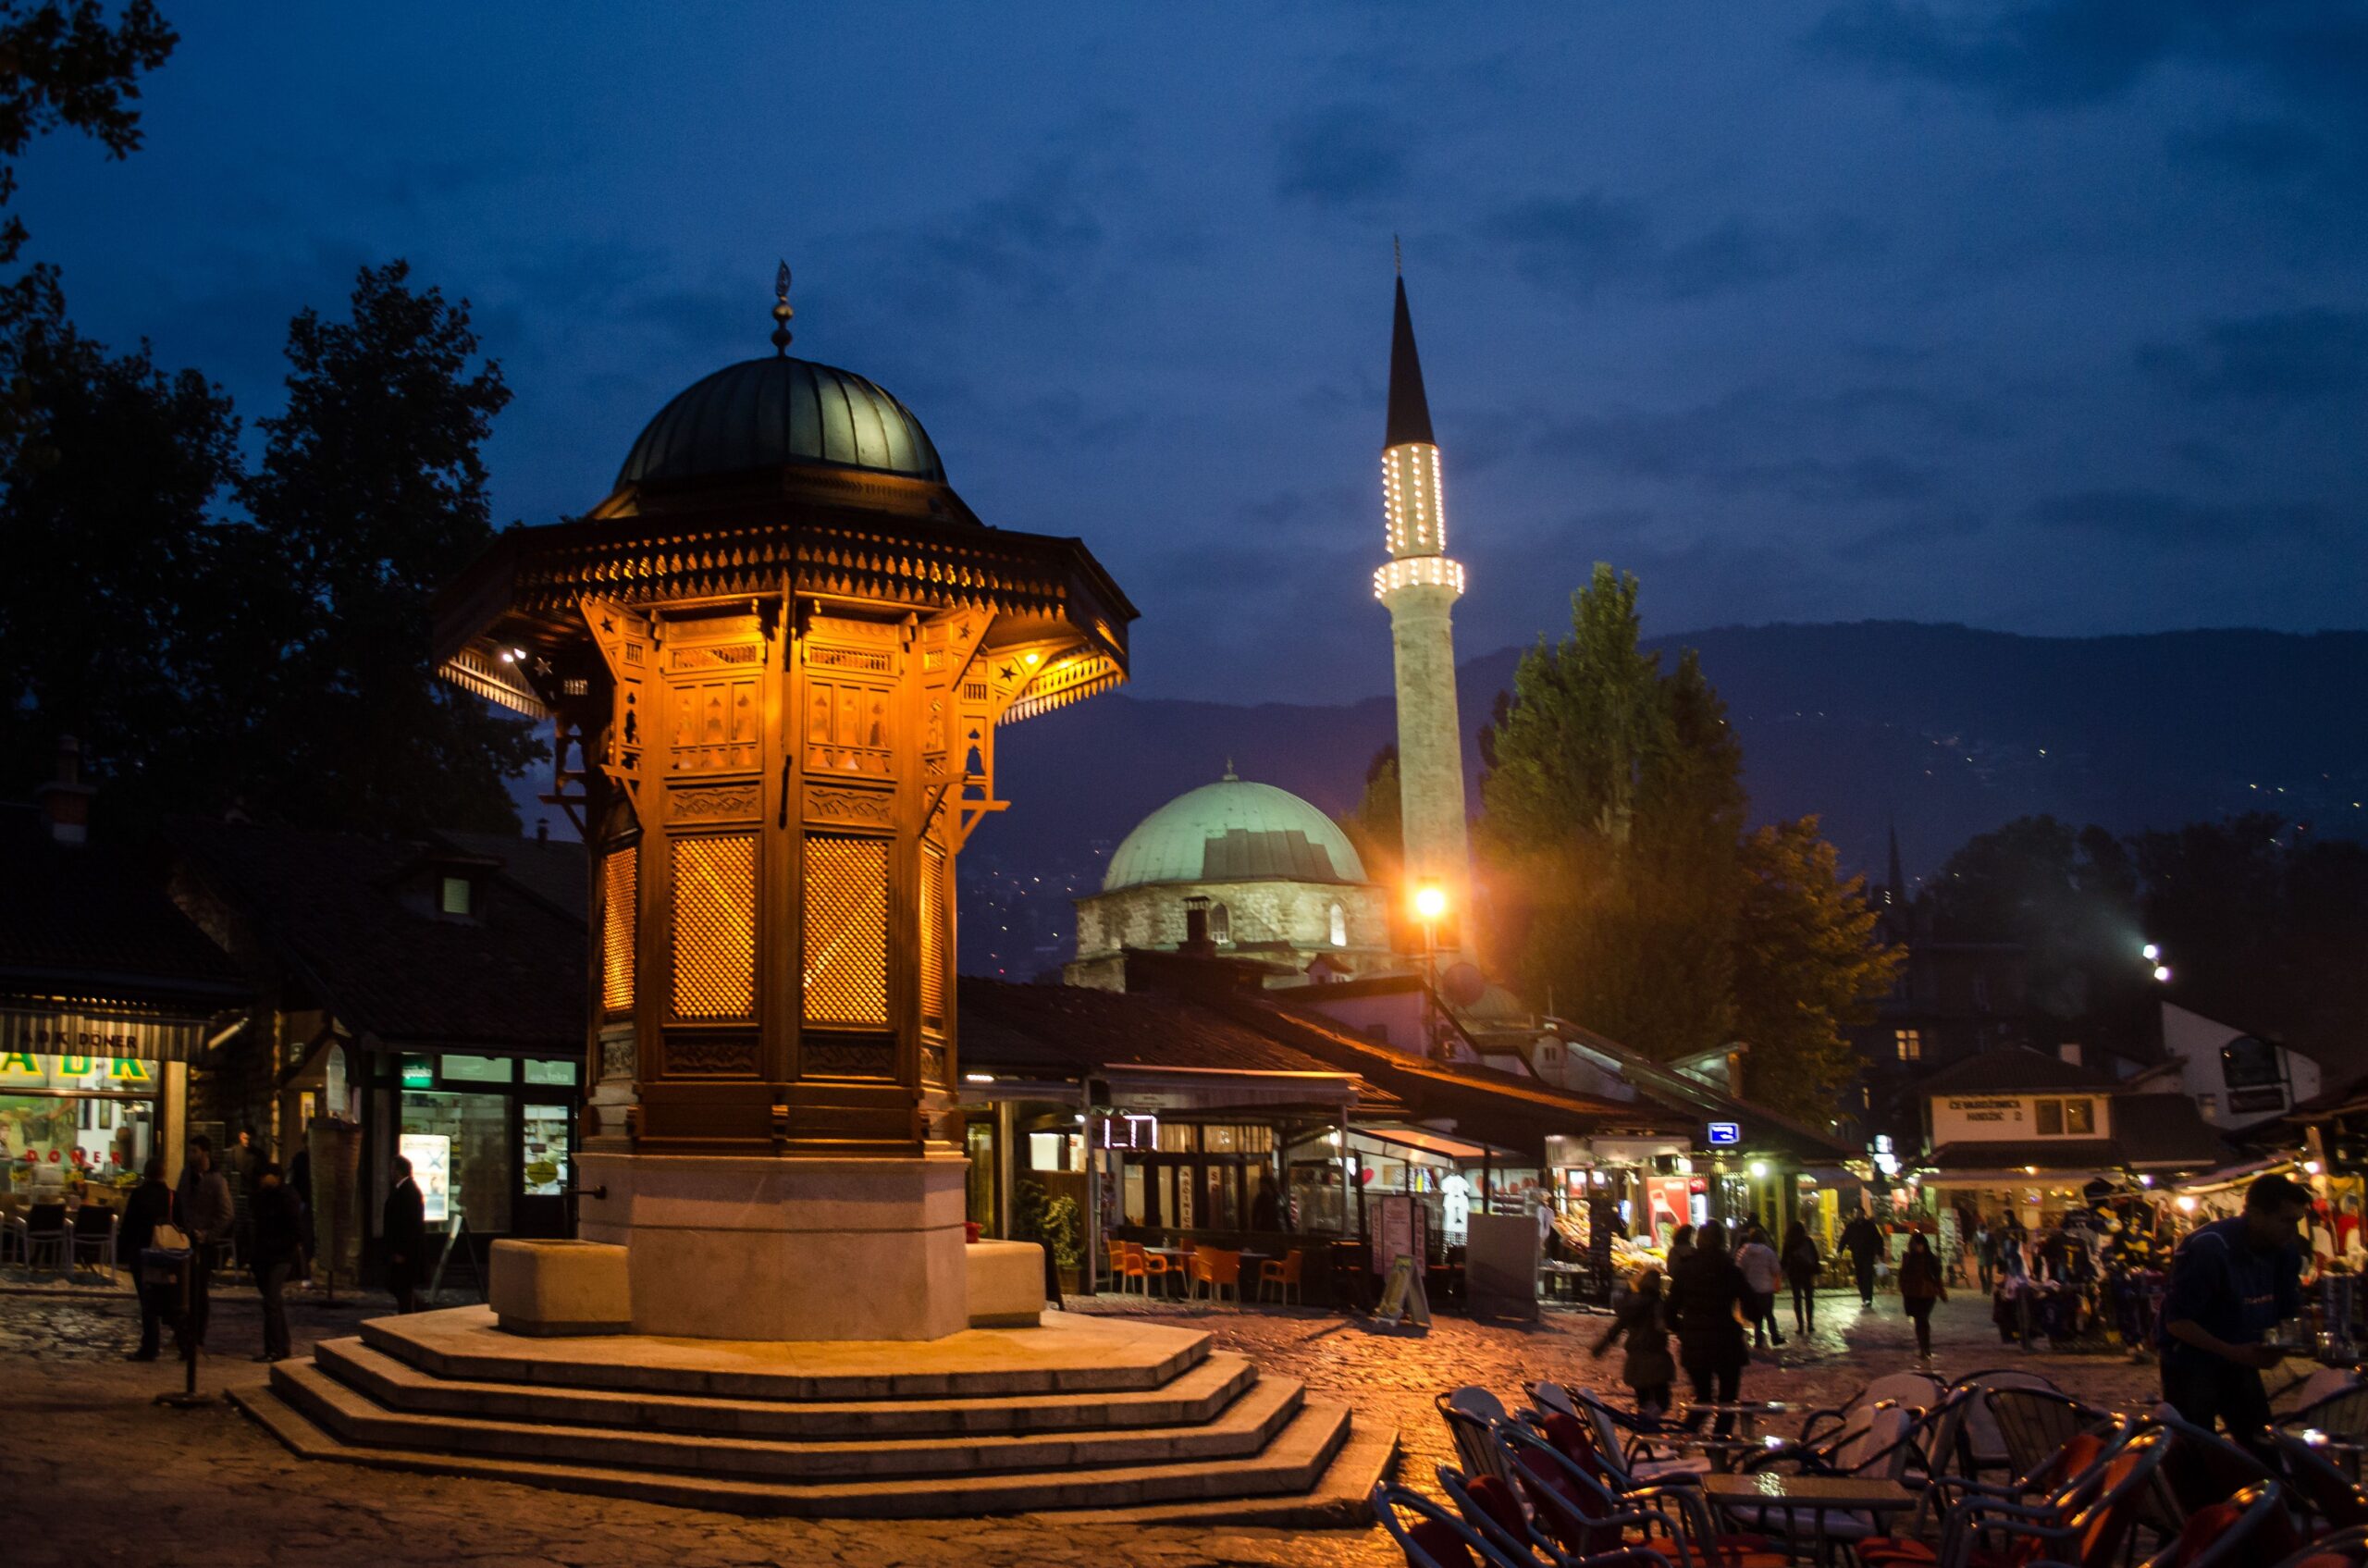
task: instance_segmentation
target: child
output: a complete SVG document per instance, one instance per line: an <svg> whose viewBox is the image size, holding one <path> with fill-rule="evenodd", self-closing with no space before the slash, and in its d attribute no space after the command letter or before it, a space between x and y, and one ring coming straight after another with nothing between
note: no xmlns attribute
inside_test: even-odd
<svg viewBox="0 0 2368 1568"><path fill-rule="evenodd" d="M1659 1271L1648 1267L1641 1271L1631 1290L1618 1306L1613 1326L1592 1349L1598 1360L1614 1341L1625 1335L1627 1342L1622 1377L1634 1392L1638 1415L1657 1418L1670 1408L1675 1364L1669 1349Z"/></svg>

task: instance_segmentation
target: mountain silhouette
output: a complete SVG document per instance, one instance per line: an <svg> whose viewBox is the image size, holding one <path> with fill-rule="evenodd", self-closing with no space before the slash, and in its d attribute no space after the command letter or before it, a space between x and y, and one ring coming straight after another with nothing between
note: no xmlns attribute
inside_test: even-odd
<svg viewBox="0 0 2368 1568"><path fill-rule="evenodd" d="M2124 832L2267 809L2335 835L2368 837L2368 745L2358 695L2368 686L2368 633L2207 630L2081 638L2032 637L1946 624L1868 622L1718 628L1647 641L1668 668L1680 647L1695 647L1742 740L1754 821L1818 814L1846 866L1881 875L1886 830L1895 822L1910 883L1929 875L1967 837L2038 811ZM1355 803L1374 752L1394 740L1394 706L1387 694L1340 705L1257 704L1136 698L1121 691L1014 726L998 735L999 792L1014 805L980 829L963 856L963 969L1031 974L1065 956L1069 896L1094 890L1109 851L1133 824L1176 794L1218 777L1230 758L1241 776L1280 785L1337 814ZM1477 772L1476 735L1499 691L1511 688L1520 648L1474 657L1458 670L1468 768Z"/></svg>

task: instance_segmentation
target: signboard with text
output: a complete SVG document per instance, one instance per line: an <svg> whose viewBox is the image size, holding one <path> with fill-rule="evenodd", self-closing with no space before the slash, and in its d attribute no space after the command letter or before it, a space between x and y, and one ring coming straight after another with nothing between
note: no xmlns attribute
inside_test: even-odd
<svg viewBox="0 0 2368 1568"><path fill-rule="evenodd" d="M2076 1093L2060 1095L1998 1094L1988 1095L1934 1096L1930 1100L1932 1121L1931 1141L1935 1147L1956 1142L1998 1142L2055 1137L2105 1138L2110 1136L2110 1095ZM2043 1100L2054 1103L2056 1114L2042 1119L2039 1103ZM2085 1117L2065 1111L2066 1105L2088 1107Z"/></svg>
<svg viewBox="0 0 2368 1568"><path fill-rule="evenodd" d="M193 1059L204 1043L204 1025L195 1020L108 1019L69 1009L0 1008L0 1056L74 1056L134 1059L150 1062Z"/></svg>
<svg viewBox="0 0 2368 1568"><path fill-rule="evenodd" d="M133 1058L80 1055L38 1055L21 1052L0 1053L0 1093L43 1091L151 1094L156 1092L158 1068L154 1063Z"/></svg>
<svg viewBox="0 0 2368 1568"><path fill-rule="evenodd" d="M1742 1141L1740 1124L1731 1121L1710 1121L1707 1129L1707 1143L1713 1147L1739 1145Z"/></svg>

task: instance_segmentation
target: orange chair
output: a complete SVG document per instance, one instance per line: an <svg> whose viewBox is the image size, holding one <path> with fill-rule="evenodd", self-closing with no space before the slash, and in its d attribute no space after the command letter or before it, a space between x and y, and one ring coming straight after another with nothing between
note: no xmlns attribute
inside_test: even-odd
<svg viewBox="0 0 2368 1568"><path fill-rule="evenodd" d="M1259 1289L1261 1300L1265 1301L1269 1286L1275 1287L1277 1301L1291 1305L1294 1293L1299 1297L1298 1304L1303 1304L1303 1290L1301 1285L1302 1254L1299 1249L1291 1249L1282 1260L1266 1260L1260 1266Z"/></svg>
<svg viewBox="0 0 2368 1568"><path fill-rule="evenodd" d="M1128 1293L1129 1280L1141 1280L1144 1294L1149 1293L1149 1257L1139 1245L1120 1239L1116 1243L1115 1264L1119 1293Z"/></svg>
<svg viewBox="0 0 2368 1568"><path fill-rule="evenodd" d="M1241 1260L1240 1253L1202 1246L1195 1249L1191 1256L1193 1294L1197 1297L1201 1286L1207 1285L1212 1303L1221 1299L1223 1290L1232 1290L1235 1304L1240 1305L1240 1272Z"/></svg>

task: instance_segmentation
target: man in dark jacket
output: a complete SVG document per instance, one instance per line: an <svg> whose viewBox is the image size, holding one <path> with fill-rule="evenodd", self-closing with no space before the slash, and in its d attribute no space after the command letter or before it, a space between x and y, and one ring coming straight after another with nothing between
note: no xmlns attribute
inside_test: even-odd
<svg viewBox="0 0 2368 1568"><path fill-rule="evenodd" d="M236 1218L234 1200L227 1179L216 1168L211 1140L201 1134L189 1140L182 1179L173 1209L179 1224L191 1241L188 1308L177 1336L185 1356L204 1347L210 1318L210 1276L232 1235Z"/></svg>
<svg viewBox="0 0 2368 1568"><path fill-rule="evenodd" d="M412 1164L405 1156L397 1155L390 1166L394 1184L383 1206L381 1234L386 1261L386 1284L394 1297L398 1314L407 1314L415 1310L415 1293L426 1249L426 1237L424 1194L413 1178Z"/></svg>
<svg viewBox="0 0 2368 1568"><path fill-rule="evenodd" d="M1692 1252L1675 1266L1671 1278L1666 1322L1679 1335L1680 1362L1691 1380L1694 1402L1733 1405L1739 1392L1741 1372L1749 1360L1743 1329L1744 1315L1757 1299L1740 1268L1728 1254L1724 1226L1715 1221L1699 1228ZM1720 1437L1731 1436L1735 1422L1731 1412L1720 1414L1716 1429Z"/></svg>
<svg viewBox="0 0 2368 1568"><path fill-rule="evenodd" d="M256 1166L256 1189L251 1206L253 1232L252 1268L262 1298L264 1351L255 1359L265 1363L290 1358L293 1354L282 1291L300 1263L302 1249L302 1207L293 1191L285 1184L279 1166L265 1161Z"/></svg>
<svg viewBox="0 0 2368 1568"><path fill-rule="evenodd" d="M140 1348L127 1358L135 1361L155 1361L159 1355L161 1326L168 1309L167 1290L143 1282L141 1261L142 1252L153 1246L156 1228L171 1219L174 1194L165 1179L165 1162L161 1155L151 1156L144 1166L142 1183L127 1200L117 1241L117 1262L129 1270L141 1312L142 1334Z"/></svg>
<svg viewBox="0 0 2368 1568"><path fill-rule="evenodd" d="M1882 1231L1870 1217L1862 1212L1845 1225L1839 1245L1852 1256L1856 1280L1864 1306L1873 1307L1876 1263L1885 1250Z"/></svg>
<svg viewBox="0 0 2368 1568"><path fill-rule="evenodd" d="M2310 1209L2310 1191L2274 1173L2258 1178L2248 1190L2243 1215L2200 1227L2177 1247L2161 1315L2161 1372L2164 1399L2189 1420L2208 1429L2216 1418L2238 1442L2263 1446L2271 1414L2261 1374L2282 1362L2285 1352L2267 1342L2280 1321L2300 1315L2301 1239L2298 1228Z"/></svg>

